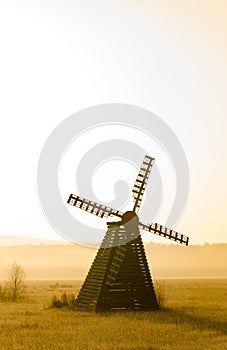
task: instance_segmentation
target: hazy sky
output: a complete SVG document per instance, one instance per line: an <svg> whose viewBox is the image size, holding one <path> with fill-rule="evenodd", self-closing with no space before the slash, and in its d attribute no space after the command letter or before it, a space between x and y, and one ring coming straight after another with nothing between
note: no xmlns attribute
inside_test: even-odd
<svg viewBox="0 0 227 350"><path fill-rule="evenodd" d="M186 211L175 229L190 235L192 243L216 242L226 242L227 223L226 219L227 171L226 160L227 114L227 1L189 0L120 1L36 0L23 1L1 0L0 7L0 85L1 101L0 105L1 125L0 133L1 153L1 213L0 234L28 236L59 240L59 236L48 224L39 205L36 184L37 165L41 149L48 135L62 120L80 109L101 103L118 102L133 104L149 109L163 119L172 129L180 140L188 160L191 179L190 194Z"/></svg>

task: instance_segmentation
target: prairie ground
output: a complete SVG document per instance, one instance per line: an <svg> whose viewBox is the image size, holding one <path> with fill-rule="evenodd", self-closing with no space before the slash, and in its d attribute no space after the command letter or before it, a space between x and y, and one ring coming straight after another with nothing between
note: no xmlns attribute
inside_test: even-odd
<svg viewBox="0 0 227 350"><path fill-rule="evenodd" d="M157 281L157 286L166 296L165 306L160 311L134 313L134 312L107 314L98 314L86 313L65 309L56 309L48 308L51 299L54 294L58 295L64 292L71 293L77 293L82 282L68 281L27 281L27 296L25 300L14 303L6 302L0 302L0 350L37 350L47 349L66 350L70 349L81 350L146 350L222 350L227 349L227 322L227 279L218 279L216 280L167 280Z"/></svg>

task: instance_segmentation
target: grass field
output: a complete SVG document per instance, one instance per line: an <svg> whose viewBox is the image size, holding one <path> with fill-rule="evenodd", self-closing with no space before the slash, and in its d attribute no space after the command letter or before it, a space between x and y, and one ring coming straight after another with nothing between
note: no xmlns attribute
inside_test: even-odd
<svg viewBox="0 0 227 350"><path fill-rule="evenodd" d="M227 280L219 279L215 280L169 280L157 281L166 295L166 303L164 308L159 311L140 313L93 314L74 311L67 309L54 309L48 308L50 300L54 294L69 293L77 293L81 282L69 281L41 281L33 281L27 282L27 298L22 301L14 303L6 302L0 304L0 350L40 350L44 349L107 350L146 350L222 350L227 349Z"/></svg>

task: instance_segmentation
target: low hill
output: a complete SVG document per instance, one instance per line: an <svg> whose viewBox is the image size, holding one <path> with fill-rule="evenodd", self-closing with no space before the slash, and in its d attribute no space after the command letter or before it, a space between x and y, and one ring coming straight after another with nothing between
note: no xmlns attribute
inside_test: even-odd
<svg viewBox="0 0 227 350"><path fill-rule="evenodd" d="M66 244L69 242L65 240L62 240L64 239L58 241L54 240L50 240L35 238L19 236L15 236L11 235L10 236L6 235L0 235L0 246L9 246L28 245L41 245L39 244L46 245Z"/></svg>

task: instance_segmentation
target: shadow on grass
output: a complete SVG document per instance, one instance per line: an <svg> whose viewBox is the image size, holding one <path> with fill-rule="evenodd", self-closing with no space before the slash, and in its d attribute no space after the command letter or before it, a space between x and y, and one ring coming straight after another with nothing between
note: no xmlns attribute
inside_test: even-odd
<svg viewBox="0 0 227 350"><path fill-rule="evenodd" d="M227 322L223 321L218 321L213 319L209 317L204 317L192 315L184 311L180 310L175 310L168 308L162 308L162 309L151 311L135 311L137 312L129 311L108 312L98 313L104 317L108 317L111 315L119 315L136 319L137 320L147 320L151 322L154 322L162 324L175 324L181 326L188 326L202 330L211 330L222 333L226 335ZM87 315L91 313L86 313Z"/></svg>
<svg viewBox="0 0 227 350"><path fill-rule="evenodd" d="M204 317L192 315L184 311L173 310L168 308L157 311L159 315L158 320L159 318L161 322L166 323L170 323L175 322L173 323L181 325L184 324L189 324L189 325L201 330L213 330L222 333L226 335L227 323L226 321L216 320L213 319L209 317Z"/></svg>
<svg viewBox="0 0 227 350"><path fill-rule="evenodd" d="M121 315L121 317L132 318L139 320L147 320L153 322L164 324L174 324L180 326L189 326L201 330L211 330L225 334L226 334L227 322L213 319L204 315L204 317L200 316L196 316L196 308L193 309L193 315L185 311L162 307L158 310L150 311L130 311L132 310L124 311L119 311L104 312L98 312L99 316L103 317L107 317L117 315ZM64 308L74 310L75 312L79 312L80 316L88 317L96 313L90 312L77 311L75 307L75 294L68 294L64 292L63 294L58 297L54 295L51 301L49 308Z"/></svg>

